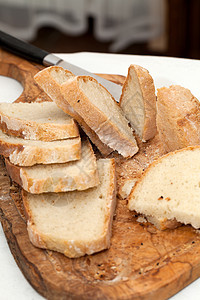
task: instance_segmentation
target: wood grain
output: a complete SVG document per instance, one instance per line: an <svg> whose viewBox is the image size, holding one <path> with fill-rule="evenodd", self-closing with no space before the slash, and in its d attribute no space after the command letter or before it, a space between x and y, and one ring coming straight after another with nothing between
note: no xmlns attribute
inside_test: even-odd
<svg viewBox="0 0 200 300"><path fill-rule="evenodd" d="M36 248L30 242L28 237L22 203L20 197L19 187L11 183L6 171L2 158L0 164L0 219L11 251L19 267L32 286L42 295L48 299L124 299L167 299L200 276L200 238L199 231L189 226L182 226L173 230L160 231L148 222L143 224L137 222L138 216L128 211L126 201L119 198L116 212L113 223L113 232L110 249L97 254L76 259L69 259L63 255L55 252ZM17 101L35 101L39 96L43 99L46 97L33 81L33 75L43 67L33 64L0 50L0 69L2 75L10 76L20 81L24 87L24 92ZM140 151L133 159L125 160L116 155L117 170L118 188L126 178L138 177L151 161L163 154L157 137L150 142L140 145ZM116 82L122 83L123 79L121 76L114 76Z"/></svg>

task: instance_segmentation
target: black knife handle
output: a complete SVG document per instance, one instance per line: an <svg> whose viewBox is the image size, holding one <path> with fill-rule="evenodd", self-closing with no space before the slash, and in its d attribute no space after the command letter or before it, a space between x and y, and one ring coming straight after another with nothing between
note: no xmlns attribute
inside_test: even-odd
<svg viewBox="0 0 200 300"><path fill-rule="evenodd" d="M4 48L8 51L13 53L26 59L31 60L38 63L43 64L43 58L49 54L48 52L30 44L16 38L4 32L0 31L0 47Z"/></svg>

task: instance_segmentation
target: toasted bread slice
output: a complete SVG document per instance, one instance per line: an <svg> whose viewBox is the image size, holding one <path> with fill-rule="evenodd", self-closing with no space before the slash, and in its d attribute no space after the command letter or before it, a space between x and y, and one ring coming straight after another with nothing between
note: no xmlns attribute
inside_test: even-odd
<svg viewBox="0 0 200 300"><path fill-rule="evenodd" d="M155 88L153 80L151 76L147 70L139 66L135 65L130 65L127 76L122 89L122 94L120 100L120 105L126 117L129 121L132 127L141 139L142 141L146 141L154 137L157 131L156 126L156 101Z"/></svg>
<svg viewBox="0 0 200 300"><path fill-rule="evenodd" d="M160 139L162 142L164 150L168 152L183 148L189 146L196 145L200 145L200 105L199 101L195 98L189 90L180 86L171 86L168 88L164 87L159 89L157 95L157 127L159 134Z"/></svg>
<svg viewBox="0 0 200 300"><path fill-rule="evenodd" d="M164 221L169 220L173 222L179 222L185 224L190 224L195 228L200 228L200 223L199 208L200 204L199 200L200 196L200 171L199 173L200 165L200 146L192 146L183 149L168 153L155 161L147 168L141 177L136 183L128 199L128 206L130 210L134 210L138 213L140 213L148 217L148 220L154 222L158 222L157 225Z"/></svg>
<svg viewBox="0 0 200 300"><path fill-rule="evenodd" d="M9 136L0 131L0 155L9 158L10 162L16 165L23 166L31 166L37 164L42 164L63 163L75 160L80 159L81 155L81 141L80 137L58 141L54 141L48 142L41 141L25 140L21 138Z"/></svg>
<svg viewBox="0 0 200 300"><path fill-rule="evenodd" d="M9 176L25 190L30 193L37 194L51 192L63 192L77 190L84 190L98 185L99 181L96 160L93 150L88 140L84 140L82 143L81 159L76 161L65 163L59 164L41 165L37 165L30 167L22 167L16 166L10 163L8 159L5 160L6 166Z"/></svg>
<svg viewBox="0 0 200 300"><path fill-rule="evenodd" d="M116 204L115 185L115 170L114 159L103 159L98 161L98 168L100 180L100 184L96 187L83 191L78 191L62 193L54 193L35 195L23 191L22 197L27 217L27 227L30 240L35 246L46 249L54 250L63 253L70 258L82 256L86 254L91 254L109 248L110 244L111 231L113 216Z"/></svg>
<svg viewBox="0 0 200 300"><path fill-rule="evenodd" d="M33 140L37 140L50 141L76 137L79 136L79 132L78 127L73 118L62 111L55 103L51 102L46 102L36 103L0 103L0 129L7 134L26 139Z"/></svg>
<svg viewBox="0 0 200 300"><path fill-rule="evenodd" d="M100 152L104 155L109 155L113 150L106 145L101 141L96 133L87 125L82 117L64 100L62 95L60 89L61 84L74 77L74 75L69 71L57 66L53 66L44 69L36 74L34 78L37 83L54 102L66 113L74 118L79 124L84 131L88 136L92 142L96 145Z"/></svg>

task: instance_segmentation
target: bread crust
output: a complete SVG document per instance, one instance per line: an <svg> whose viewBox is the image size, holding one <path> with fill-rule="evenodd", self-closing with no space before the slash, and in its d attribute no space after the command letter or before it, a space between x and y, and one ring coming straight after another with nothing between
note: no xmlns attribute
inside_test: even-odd
<svg viewBox="0 0 200 300"><path fill-rule="evenodd" d="M136 65L130 65L128 70L128 74L123 85L122 90L122 94L120 98L120 106L123 107L124 97L125 99L125 93L128 87L131 82L131 72L135 72L136 76L138 80L140 90L142 95L143 101L144 121L144 125L142 134L143 135L139 137L144 141L146 141L154 137L157 131L156 122L156 101L155 88L154 84L153 79L149 73L146 69L140 66ZM131 119L128 121L130 121L132 125ZM132 126L134 130L136 129ZM126 113L125 116L127 117Z"/></svg>
<svg viewBox="0 0 200 300"><path fill-rule="evenodd" d="M154 137L157 131L156 122L156 101L155 88L154 84L153 79L147 70L139 66L135 66L136 73L137 73L140 84L140 85L142 92L144 101L145 113L145 121L144 126L143 139L146 141Z"/></svg>
<svg viewBox="0 0 200 300"><path fill-rule="evenodd" d="M110 247L110 243L112 231L112 226L113 218L116 207L116 194L117 188L116 173L116 169L115 160L113 159L111 159L111 163L112 165L110 169L110 175L111 179L110 180L111 182L110 187L107 193L107 203L109 203L110 204L106 206L107 212L105 221L104 226L104 237L102 237L102 244L104 245L104 249L108 248Z"/></svg>
<svg viewBox="0 0 200 300"><path fill-rule="evenodd" d="M106 214L104 223L104 227L102 235L91 241L86 242L82 241L77 241L58 239L55 240L48 236L44 236L38 229L34 222L33 216L29 206L28 197L28 193L22 190L22 197L25 211L27 219L27 228L30 240L36 247L57 251L62 253L66 256L72 258L80 257L86 254L90 255L103 250L109 248L110 244L111 232L113 216L115 210L116 204L116 191L115 160L111 158L110 163L110 184L109 189L106 196L107 197L106 206Z"/></svg>
<svg viewBox="0 0 200 300"><path fill-rule="evenodd" d="M87 125L94 131L95 131L101 141L106 144L114 150L118 151L121 155L128 158L133 156L138 151L138 147L133 135L131 139L124 135L116 125L101 111L88 99L84 92L80 89L79 85L79 81L82 80L86 82L90 81L95 83L98 88L105 89L112 99L112 101L116 101L114 99L106 89L93 78L89 76L77 76L72 78L65 83L61 84L61 92L66 102L70 104L73 108L84 120ZM130 129L127 124L127 132L132 129Z"/></svg>
<svg viewBox="0 0 200 300"><path fill-rule="evenodd" d="M83 190L99 185L99 178L97 168L96 159L92 148L88 140L82 142L83 145L89 149L90 153L86 155L84 159L84 163L85 164L81 165L79 160L72 163L57 164L53 171L54 172L59 172L57 167L65 169L65 174L61 173L59 177L54 178L55 175L50 172L46 171L46 177L39 177L38 165L35 167L37 175L34 177L29 175L28 169L31 169L26 167L21 167L14 165L7 159L5 159L5 163L7 171L12 180L19 184L23 189L30 193L35 194L45 193L52 192L66 192L76 190ZM74 169L79 171L78 173L72 174L72 169L68 169L72 167L73 164ZM90 168L86 169L86 168L90 163ZM51 164L52 168L55 166ZM43 166L45 170L45 165L43 165ZM34 168L33 166L30 168Z"/></svg>
<svg viewBox="0 0 200 300"><path fill-rule="evenodd" d="M189 90L184 88L180 86L171 86L168 88L165 87L158 89L157 98L157 126L159 134L160 139L162 142L165 152L169 152L189 146L196 145L200 145L200 105L199 101L195 98Z"/></svg>
<svg viewBox="0 0 200 300"><path fill-rule="evenodd" d="M54 149L50 148L45 147L45 148L38 146L32 144L30 140L28 145L23 144L23 140L19 140L19 143L14 143L0 139L0 154L5 157L9 158L10 162L15 165L24 166L31 166L37 164L45 164L58 163L62 163L75 160L80 159L81 155L81 141L80 137L78 137L73 139L74 143L69 145L65 144L67 140L63 140L62 145L58 146L56 144ZM38 141L34 141L35 144ZM52 141L51 143L57 143ZM47 141L43 143L48 143Z"/></svg>
<svg viewBox="0 0 200 300"><path fill-rule="evenodd" d="M6 134L26 139L35 140L50 141L63 139L77 137L79 136L79 130L77 125L71 117L71 121L65 124L45 123L38 123L34 121L24 120L17 118L8 116L1 111L1 105L0 108L0 129ZM13 105L17 105L16 103Z"/></svg>
<svg viewBox="0 0 200 300"><path fill-rule="evenodd" d="M57 72L61 72L65 71L66 76L69 76L69 79L75 76L69 71L57 66L53 66L51 67L45 68L45 69L37 73L34 78L37 83L57 105L60 108L66 113L76 120L81 127L88 136L90 139L97 147L102 154L106 156L110 154L113 150L102 142L99 138L97 134L88 126L80 115L76 112L74 110L64 98L60 90L60 85L54 78L51 74L52 69L53 70Z"/></svg>

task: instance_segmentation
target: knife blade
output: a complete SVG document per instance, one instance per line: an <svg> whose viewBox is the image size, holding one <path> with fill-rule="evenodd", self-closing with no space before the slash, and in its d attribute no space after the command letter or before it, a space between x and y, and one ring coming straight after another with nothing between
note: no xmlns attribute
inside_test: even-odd
<svg viewBox="0 0 200 300"><path fill-rule="evenodd" d="M117 84L103 78L86 70L81 68L66 61L53 54L46 51L30 44L14 37L0 30L0 47L5 48L6 50L24 58L46 66L60 66L70 71L75 75L87 75L93 77L109 91L117 102L119 102L122 90L121 86Z"/></svg>

